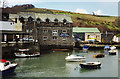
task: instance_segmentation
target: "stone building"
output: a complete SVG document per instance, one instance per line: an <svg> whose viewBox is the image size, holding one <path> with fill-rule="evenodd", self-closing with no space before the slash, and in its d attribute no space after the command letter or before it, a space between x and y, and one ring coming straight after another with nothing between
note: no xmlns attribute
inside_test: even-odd
<svg viewBox="0 0 120 79"><path fill-rule="evenodd" d="M28 32L29 32L30 35L36 40L38 40L39 44L41 48L41 49L52 48L72 48L73 40L72 33L72 29L73 23L69 15L65 15L51 14L44 14L29 12L20 12L22 13L18 13L17 16L18 18L17 19L21 20L21 21L23 24L23 31ZM11 14L8 16L12 16L15 14Z"/></svg>

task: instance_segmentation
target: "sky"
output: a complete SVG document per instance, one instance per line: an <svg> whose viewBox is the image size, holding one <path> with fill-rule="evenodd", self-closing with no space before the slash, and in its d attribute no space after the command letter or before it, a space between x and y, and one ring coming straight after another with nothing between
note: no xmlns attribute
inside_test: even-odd
<svg viewBox="0 0 120 79"><path fill-rule="evenodd" d="M105 15L114 16L118 16L118 4L119 0L4 0L5 2L6 5L12 7L10 6L25 4L32 4L37 8L42 8L53 9L58 10L69 11L79 13L92 14L93 11L96 15ZM0 7L2 6L2 2L3 0L0 0Z"/></svg>

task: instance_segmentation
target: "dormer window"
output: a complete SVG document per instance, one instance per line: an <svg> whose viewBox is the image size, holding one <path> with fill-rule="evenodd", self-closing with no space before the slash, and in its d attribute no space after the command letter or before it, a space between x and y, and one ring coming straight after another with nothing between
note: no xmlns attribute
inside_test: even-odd
<svg viewBox="0 0 120 79"><path fill-rule="evenodd" d="M66 24L67 22L67 20L65 18L63 21L63 24Z"/></svg>
<svg viewBox="0 0 120 79"><path fill-rule="evenodd" d="M58 23L58 19L55 19L54 21L56 26Z"/></svg>
<svg viewBox="0 0 120 79"><path fill-rule="evenodd" d="M20 22L24 23L25 19L24 17L20 17L19 20Z"/></svg>
<svg viewBox="0 0 120 79"><path fill-rule="evenodd" d="M17 23L17 18L15 18L15 23Z"/></svg>
<svg viewBox="0 0 120 79"><path fill-rule="evenodd" d="M30 16L28 19L28 22L32 22L33 20L34 19Z"/></svg>
<svg viewBox="0 0 120 79"><path fill-rule="evenodd" d="M48 25L50 21L47 17L46 22Z"/></svg>
<svg viewBox="0 0 120 79"><path fill-rule="evenodd" d="M37 18L37 23L40 24L41 20L40 18Z"/></svg>

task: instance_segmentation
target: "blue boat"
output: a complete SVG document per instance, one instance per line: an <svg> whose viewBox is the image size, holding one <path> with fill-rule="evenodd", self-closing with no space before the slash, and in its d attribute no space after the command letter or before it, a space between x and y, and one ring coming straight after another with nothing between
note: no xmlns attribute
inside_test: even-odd
<svg viewBox="0 0 120 79"><path fill-rule="evenodd" d="M89 48L89 46L88 45L84 45L83 50L88 50Z"/></svg>
<svg viewBox="0 0 120 79"><path fill-rule="evenodd" d="M107 44L104 48L105 50L109 50L110 48L109 44L108 46Z"/></svg>
<svg viewBox="0 0 120 79"><path fill-rule="evenodd" d="M13 73L18 64L16 63L11 63L11 62L4 59L3 59L1 60L0 61L1 61L0 64L0 71L2 72L2 76L6 76L7 75Z"/></svg>

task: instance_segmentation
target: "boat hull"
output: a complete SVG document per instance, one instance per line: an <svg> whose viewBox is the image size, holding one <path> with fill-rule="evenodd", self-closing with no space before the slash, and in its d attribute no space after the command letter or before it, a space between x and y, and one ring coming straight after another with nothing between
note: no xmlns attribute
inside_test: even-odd
<svg viewBox="0 0 120 79"><path fill-rule="evenodd" d="M28 55L23 54L25 55L17 55L15 52L15 56L18 58L23 58L34 57L39 57L40 55L40 54Z"/></svg>
<svg viewBox="0 0 120 79"><path fill-rule="evenodd" d="M103 58L105 56L101 54L102 55L94 55L95 58Z"/></svg>
<svg viewBox="0 0 120 79"><path fill-rule="evenodd" d="M2 76L3 76L13 73L17 66L18 65L8 68L10 69L4 70L2 72Z"/></svg>
<svg viewBox="0 0 120 79"><path fill-rule="evenodd" d="M116 55L116 52L109 52L109 55Z"/></svg>
<svg viewBox="0 0 120 79"><path fill-rule="evenodd" d="M101 64L95 65L89 65L79 64L81 68L90 69L96 69L100 68Z"/></svg>

